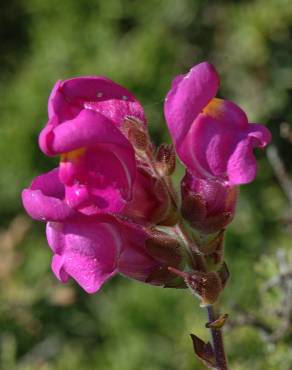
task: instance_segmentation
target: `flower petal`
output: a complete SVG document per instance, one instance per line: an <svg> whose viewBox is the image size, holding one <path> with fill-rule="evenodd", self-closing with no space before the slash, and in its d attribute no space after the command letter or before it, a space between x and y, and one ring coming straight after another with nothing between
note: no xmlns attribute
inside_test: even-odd
<svg viewBox="0 0 292 370"><path fill-rule="evenodd" d="M119 145L130 149L131 145L128 141L112 123L106 118L100 114L92 110L84 109L79 114L77 117L62 124L54 127L53 132L54 137L51 143L50 152L54 155L65 153L87 146L95 145L98 143L103 143Z"/></svg>
<svg viewBox="0 0 292 370"><path fill-rule="evenodd" d="M263 148L267 145L269 144L272 139L271 132L265 126L260 124L259 124L254 123L250 124L248 129L249 133L249 137L252 137L256 139L257 140L256 147Z"/></svg>
<svg viewBox="0 0 292 370"><path fill-rule="evenodd" d="M53 114L57 115L60 123L74 118L83 108L92 109L102 114L118 126L121 125L126 115L131 115L146 123L146 120L142 106L131 92L107 78L99 76L86 76L74 78L59 82L54 87L49 99L49 112L50 118Z"/></svg>
<svg viewBox="0 0 292 370"><path fill-rule="evenodd" d="M245 139L238 142L236 148L230 157L228 161L227 170L228 175L230 184L236 185L237 184L245 184L253 181L256 175L257 170L257 166L256 159L253 153L253 149L256 147L262 148L266 146L271 140L271 134L269 130L262 125L258 124L249 125L248 133Z"/></svg>
<svg viewBox="0 0 292 370"><path fill-rule="evenodd" d="M56 253L53 259L52 268L58 279L62 281L66 281L68 276L72 277L87 293L93 293L100 289L103 283L116 273L116 261L120 246L120 238L115 227L109 223L97 222L85 217L83 222L69 222L61 224L48 223L47 228L47 235L49 243Z"/></svg>
<svg viewBox="0 0 292 370"><path fill-rule="evenodd" d="M63 201L57 198L46 196L39 190L24 189L22 193L22 199L23 205L27 213L34 219L40 221L61 221L66 219L74 215L75 211L64 203Z"/></svg>
<svg viewBox="0 0 292 370"><path fill-rule="evenodd" d="M134 151L132 146L122 133L110 121L100 114L91 110L83 109L75 119L66 122L58 126L52 126L50 141L46 140L43 134L40 138L40 143L45 143L44 147L47 153L54 154L62 154L61 166L59 175L61 180L66 186L66 198L70 205L76 199L79 208L80 202L85 203L87 209L89 200L92 205L105 211L118 212L122 210L124 204L124 200L131 198L131 191L136 172L136 164ZM93 196L96 200L100 199L104 206L99 207L92 198ZM110 200L112 203L110 209L107 205Z"/></svg>
<svg viewBox="0 0 292 370"><path fill-rule="evenodd" d="M30 188L32 190L41 190L41 191L44 195L51 196L61 199L64 197L64 185L60 182L59 177L59 168L56 168L48 172L38 176L33 180L31 185Z"/></svg>
<svg viewBox="0 0 292 370"><path fill-rule="evenodd" d="M219 78L215 69L209 62L203 62L193 67L186 75L177 77L174 81L170 90L167 95L165 100L164 111L167 123L171 134L177 146L180 145L189 131L192 124L195 119L202 110L216 94L219 86Z"/></svg>
<svg viewBox="0 0 292 370"><path fill-rule="evenodd" d="M233 185L252 181L256 174L256 163L252 151L253 147L264 147L269 141L271 137L269 132L264 126L255 124L248 124L247 118L244 112L237 106L231 102L219 99L212 99L212 100L194 122L182 145L178 147L178 154L189 170L196 176L203 178L216 178L227 181Z"/></svg>
<svg viewBox="0 0 292 370"><path fill-rule="evenodd" d="M85 149L79 158L78 156L72 159L68 158L62 161L60 167L60 172L61 180L65 183L66 193L66 201L72 207L77 209L86 214L92 214L100 212L121 212L125 205L126 200L130 198L134 173L131 175L127 167L127 163L122 164L123 157L118 147L115 154L114 150L110 151L107 147L98 146ZM129 160L125 155L123 160ZM120 157L116 156L120 153Z"/></svg>
<svg viewBox="0 0 292 370"><path fill-rule="evenodd" d="M64 191L64 187L61 183L58 176L58 168L35 178L31 185L31 187L22 191L22 200L24 207L29 215L34 219L42 221L60 221L68 218L75 214L75 211L63 202Z"/></svg>

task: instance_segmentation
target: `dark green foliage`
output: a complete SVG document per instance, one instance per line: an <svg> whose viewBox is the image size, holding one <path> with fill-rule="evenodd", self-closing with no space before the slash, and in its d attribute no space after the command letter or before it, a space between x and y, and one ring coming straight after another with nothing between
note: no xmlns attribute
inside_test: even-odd
<svg viewBox="0 0 292 370"><path fill-rule="evenodd" d="M222 77L220 95L237 102L246 110L251 120L267 123L274 135L274 141L288 170L292 168L291 144L280 135L280 123L290 123L292 115L292 65L291 61L292 5L290 0L219 1L191 0L98 0L94 1L70 0L12 0L2 3L0 11L1 34L0 53L1 72L0 81L0 169L0 219L3 228L0 235L1 258L0 263L0 368L4 370L78 370L184 370L203 369L195 358L189 334L194 333L208 341L207 331L204 327L207 318L195 299L184 290L159 289L116 277L105 286L99 294L88 296L73 283L61 287L50 272L50 252L46 244L43 226L18 216L23 213L19 193L34 176L53 167L58 159L47 159L37 147L37 135L47 119L46 107L48 94L56 80L78 75L93 74L105 75L131 89L145 106L153 138L156 143L169 140L162 113L163 100L172 78L202 60L207 59L216 65ZM237 217L227 234L226 257L232 275L223 298L223 309L230 314L230 325L225 339L232 369L288 370L292 369L291 328L276 340L267 339L268 334L257 325L239 326L235 322L242 312L249 311L275 332L280 325L276 313L286 293L277 286L263 293L263 284L278 273L277 249L286 250L291 267L291 235L282 222L289 209L288 202L265 155L257 152L260 168L259 176L253 184L242 188Z"/></svg>

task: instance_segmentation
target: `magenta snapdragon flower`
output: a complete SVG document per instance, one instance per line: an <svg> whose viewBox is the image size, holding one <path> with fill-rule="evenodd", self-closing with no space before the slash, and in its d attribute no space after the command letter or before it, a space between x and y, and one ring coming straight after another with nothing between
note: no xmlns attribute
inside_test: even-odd
<svg viewBox="0 0 292 370"><path fill-rule="evenodd" d="M65 198L68 205L87 214L93 214L99 211L120 212L123 208L127 200L131 198L131 190L135 176L135 155L132 146L119 130L123 117L132 111L132 106L136 106L137 116L143 115L143 109L133 96L126 90L109 80L99 77L83 77L57 82L50 96L48 105L49 121L41 133L39 139L40 148L46 155L61 155L61 161L59 171L59 177L65 187ZM102 107L109 102L109 108L106 113L98 111L99 103ZM124 96L128 96L129 102L122 100Z"/></svg>
<svg viewBox="0 0 292 370"><path fill-rule="evenodd" d="M257 147L263 148L271 141L271 134L265 126L258 124L250 124L245 113L236 105L229 101L220 99L215 97L219 87L219 77L214 67L206 61L195 66L185 75L177 76L174 80L165 100L165 117L179 156L188 169L194 176L205 179L219 179L231 185L238 185L250 182L256 177L256 160L253 154L253 149Z"/></svg>
<svg viewBox="0 0 292 370"><path fill-rule="evenodd" d="M145 182L152 181L144 176L136 176L139 171L133 146L125 136L122 131L124 121L128 116L136 120L142 127L146 129L146 120L143 109L138 101L129 91L110 80L103 77L81 77L62 81L58 81L54 87L50 96L48 106L49 120L39 137L40 148L46 155L60 155L61 159L58 176L65 188L64 198L68 206L89 215L107 212L122 212L132 198L133 188L135 183L135 195L139 192L142 200L136 199L136 203L140 202L142 207L146 205L143 199L147 198ZM151 200L157 207L157 199L151 195ZM126 210L129 214L129 206ZM161 207L166 208L162 203ZM145 213L145 217L150 216Z"/></svg>
<svg viewBox="0 0 292 370"><path fill-rule="evenodd" d="M60 223L50 222L47 225L47 236L48 242L54 254L52 262L52 269L58 279L63 282L67 282L70 277L75 279L84 290L89 293L93 293L97 291L106 280L119 273L131 278L142 281L148 280L149 283L156 285L161 285L160 281L149 278L153 274L161 268L162 264L151 256L147 251L145 244L147 237L147 233L138 225L120 220L111 215L84 216L76 215L75 217L66 220Z"/></svg>
<svg viewBox="0 0 292 370"><path fill-rule="evenodd" d="M254 180L257 170L256 160L253 153L254 147L263 148L271 141L271 135L268 129L261 124L249 123L246 114L236 105L232 102L215 97L219 87L219 77L214 67L206 61L193 67L187 74L178 76L174 80L165 100L164 110L167 123L179 157L187 169L187 173L182 182L183 213L193 226L206 233L216 232L227 225L233 219L237 192L235 186L248 183Z"/></svg>
<svg viewBox="0 0 292 370"><path fill-rule="evenodd" d="M25 209L32 218L47 223L47 239L54 253L51 267L58 279L64 282L72 277L89 293L96 292L106 280L118 272L135 279L148 282L152 284L164 285L174 277L165 268L163 276L157 274L163 266L163 259L152 257L147 249L145 242L149 236L144 227L150 223L163 219L169 209L169 199L164 189L156 192L159 187L159 181L136 156L134 147L124 134L122 128L124 120L129 117L137 122L146 130L146 122L142 107L130 92L111 81L102 77L82 77L56 83L49 99L49 121L41 133L39 141L42 151L48 155L60 155L60 166L51 171L35 178L30 187L22 191L22 198Z"/></svg>
<svg viewBox="0 0 292 370"><path fill-rule="evenodd" d="M181 182L181 203L170 182L170 177L175 167L175 154L172 147L163 146L157 152L149 137L145 115L142 107L133 94L114 82L104 77L81 77L57 82L49 98L49 120L39 136L39 144L42 151L49 156L60 156L60 166L35 178L30 186L22 191L22 200L27 213L34 219L47 223L47 240L53 252L52 270L60 281L65 282L71 277L76 280L83 289L90 293L96 292L106 280L119 273L131 278L156 285L179 287L184 285L168 268L183 268L192 264L193 259L182 245L185 239L180 237L172 226L186 219L193 228L205 234L215 233L226 227L234 215L238 185L252 181L256 173L256 163L253 154L253 147L263 147L270 141L270 133L263 125L249 124L245 113L233 103L215 98L218 89L219 81L215 68L206 62L193 67L187 75L176 77L167 96L165 104L165 117L179 157L186 167L186 174Z"/></svg>
<svg viewBox="0 0 292 370"><path fill-rule="evenodd" d="M66 282L71 277L75 279L83 289L90 293L96 292L105 281L119 272L129 277L156 285L164 284L173 278L167 271L164 275L164 280L155 278L155 272L160 271L163 266L163 260L155 259L147 250L145 242L149 236L142 225L136 224L110 214L85 215L69 206L64 200L65 188L59 178L59 170L55 169L50 172L35 178L30 187L22 191L22 198L25 209L31 217L37 220L47 222L47 240L54 253L52 264L52 269L59 281ZM177 257L173 264L177 265Z"/></svg>

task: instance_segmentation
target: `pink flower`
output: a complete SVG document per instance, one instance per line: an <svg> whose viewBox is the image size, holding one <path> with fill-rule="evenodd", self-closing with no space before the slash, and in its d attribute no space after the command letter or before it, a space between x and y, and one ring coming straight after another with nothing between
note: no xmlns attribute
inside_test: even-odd
<svg viewBox="0 0 292 370"><path fill-rule="evenodd" d="M152 190L152 185L156 187L157 180L154 174L141 175L139 160L135 156L135 149L124 131L125 120L129 119L136 122L138 131L140 126L147 138L147 131L146 120L142 106L129 91L110 80L103 77L81 77L57 82L49 98L49 120L46 126L41 132L39 141L41 149L48 155L62 155L58 175L59 179L64 185L63 199L67 206L88 215L111 212L118 213L124 213L140 221L147 222L164 218L164 210L168 209L169 200L166 195Z"/></svg>
<svg viewBox="0 0 292 370"><path fill-rule="evenodd" d="M49 121L40 134L39 143L43 152L48 155L60 155L60 166L35 178L29 188L23 190L22 199L27 213L33 218L47 223L47 239L53 253L52 269L59 280L65 282L70 278L75 279L83 289L90 293L96 292L106 280L119 273L131 278L153 284L174 287L182 286L167 267L183 268L186 258L181 251L181 244L173 235L156 230L155 225L169 225L177 221L177 199L169 181L175 167L175 157L173 149L161 148L155 155L155 148L149 137L143 108L130 92L105 77L82 77L57 82L49 98ZM234 103L214 98L218 88L218 77L213 67L206 62L195 67L185 76L177 76L166 99L165 108L166 119L178 153L187 168L187 172L181 184L182 196L182 214L191 226L206 234L221 230L233 219L237 194L236 185L252 181L256 173L256 163L252 152L254 147L264 147L270 140L270 132L261 125L248 123L246 116Z"/></svg>
<svg viewBox="0 0 292 370"><path fill-rule="evenodd" d="M131 220L144 225L163 220L167 215L169 208L169 196L150 167L135 156L135 149L124 133L123 126L124 121L128 116L146 131L146 122L142 108L130 92L109 80L100 77L90 78L84 77L57 83L49 99L49 122L40 135L40 147L48 155L60 155L61 159L59 167L34 179L30 187L22 191L23 204L28 214L33 218L47 223L47 239L54 253L52 268L58 279L64 282L72 277L89 293L96 292L104 282L118 272L128 277L158 285L164 285L173 279L161 255L157 258L147 250L146 240L149 236L142 226L134 224ZM180 261L180 256L175 253L174 266Z"/></svg>
<svg viewBox="0 0 292 370"><path fill-rule="evenodd" d="M120 212L124 207L126 202L131 199L131 193L136 173L135 153L131 144L119 129L127 115L134 117L144 125L146 121L144 116L144 112L140 104L130 92L110 80L103 77L81 77L57 82L50 96L48 108L49 114L49 121L40 134L39 143L44 153L48 155L61 155L61 163L58 177L65 186L65 196L67 204L72 208L79 210L86 214L92 214L100 212Z"/></svg>
<svg viewBox="0 0 292 370"><path fill-rule="evenodd" d="M174 278L166 269L157 276L156 272L161 270L164 265L163 258L158 259L152 256L147 250L145 242L149 236L142 226L119 218L109 214L100 214L89 216L70 208L64 200L64 186L59 179L59 170L55 169L47 173L37 177L33 182L30 188L23 190L22 195L23 204L29 215L34 219L47 222L47 240L54 253L52 264L52 268L59 281L66 282L71 276L87 293L94 293L101 287L103 283L118 272L128 277L156 285L165 285ZM172 264L177 266L177 256Z"/></svg>
<svg viewBox="0 0 292 370"><path fill-rule="evenodd" d="M232 221L234 216L238 191L237 186L232 186L215 179L208 179L208 180L197 178L187 172L181 182L182 200L182 214L188 221L192 227L206 234L214 233L224 228Z"/></svg>
<svg viewBox="0 0 292 370"><path fill-rule="evenodd" d="M236 105L229 101L215 98L219 85L219 78L215 69L211 64L204 62L195 66L185 75L181 75L175 78L167 95L164 108L166 120L180 158L190 172L195 176L202 179L218 179L232 185L237 185L251 182L256 177L256 162L253 152L253 148L258 147L262 148L268 144L271 139L271 135L267 128L259 124L249 124L245 113Z"/></svg>
<svg viewBox="0 0 292 370"><path fill-rule="evenodd" d="M79 215L61 223L49 222L47 225L47 234L48 242L54 253L52 261L52 269L59 280L65 283L71 276L87 293L93 293L100 289L103 283L118 272L126 276L137 280L144 281L155 271L161 267L160 263L150 256L145 247L145 242L147 235L140 226L121 221L109 215L87 216ZM150 282L155 284L155 281Z"/></svg>

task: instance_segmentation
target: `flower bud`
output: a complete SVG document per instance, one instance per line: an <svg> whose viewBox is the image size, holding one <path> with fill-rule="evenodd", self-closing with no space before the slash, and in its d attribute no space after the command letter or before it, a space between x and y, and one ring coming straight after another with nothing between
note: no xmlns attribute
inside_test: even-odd
<svg viewBox="0 0 292 370"><path fill-rule="evenodd" d="M215 233L226 227L232 220L234 216L235 209L238 190L235 186L231 186L217 179L211 179L205 180L197 178L187 172L181 183L182 201L182 214L191 226L205 234Z"/></svg>

